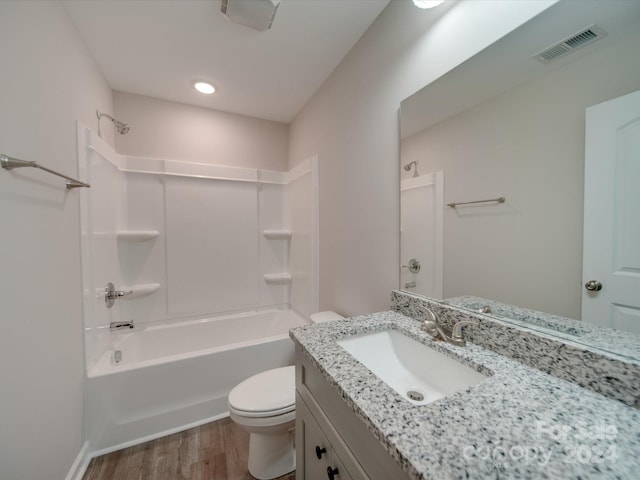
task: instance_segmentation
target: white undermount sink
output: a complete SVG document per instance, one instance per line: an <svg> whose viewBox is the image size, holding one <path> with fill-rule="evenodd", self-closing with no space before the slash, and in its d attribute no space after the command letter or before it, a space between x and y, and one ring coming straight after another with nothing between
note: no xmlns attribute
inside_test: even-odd
<svg viewBox="0 0 640 480"><path fill-rule="evenodd" d="M487 378L487 376L462 363L431 348L395 330L386 330L342 338L335 341L343 348L399 394L413 404L422 405L427 404L476 384Z"/></svg>

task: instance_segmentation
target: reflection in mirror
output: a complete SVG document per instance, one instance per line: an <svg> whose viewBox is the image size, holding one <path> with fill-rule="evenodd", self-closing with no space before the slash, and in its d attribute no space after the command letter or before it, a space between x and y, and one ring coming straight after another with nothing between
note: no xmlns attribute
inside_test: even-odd
<svg viewBox="0 0 640 480"><path fill-rule="evenodd" d="M549 325L564 336L561 317L586 320L590 324L640 333L640 93L632 93L640 89L640 2L608 1L572 2L562 1L401 103L401 266L414 259L422 265L418 274L401 267L400 289L470 307L468 295L495 301L494 311L502 304L514 317L512 305L555 315ZM586 31L577 37L589 37L585 43L548 62L533 57L551 45ZM591 279L603 283L601 291L588 291L583 285ZM507 200L447 207L451 203L503 198ZM420 169L418 178L402 167L412 163ZM595 343L600 334L579 337L586 343ZM629 336L631 343L640 344L640 337ZM611 350L615 340L599 346ZM564 43L577 45L578 39Z"/></svg>
<svg viewBox="0 0 640 480"><path fill-rule="evenodd" d="M405 255L401 269L401 289L431 297L442 298L443 292L442 276L443 250L443 222L444 196L443 192L444 180L443 172L436 172L402 180L401 185L401 234L402 250Z"/></svg>

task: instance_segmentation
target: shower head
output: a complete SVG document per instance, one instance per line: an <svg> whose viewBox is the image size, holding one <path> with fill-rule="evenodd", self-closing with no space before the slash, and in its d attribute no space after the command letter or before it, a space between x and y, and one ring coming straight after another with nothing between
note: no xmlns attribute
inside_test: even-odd
<svg viewBox="0 0 640 480"><path fill-rule="evenodd" d="M418 169L418 165L417 161L413 161L409 163L404 165L404 170L408 172L409 171L411 170L412 166L415 166L413 177L417 177L419 176Z"/></svg>
<svg viewBox="0 0 640 480"><path fill-rule="evenodd" d="M116 130L119 134L123 135L129 132L130 126L113 118L113 117L105 113L102 113L98 110L96 110L96 114L99 121L103 116L108 118L115 126ZM98 121L98 133L101 137L100 128L100 124Z"/></svg>
<svg viewBox="0 0 640 480"><path fill-rule="evenodd" d="M115 126L118 133L123 135L129 132L130 128L129 125L128 125L116 120L113 121L113 122Z"/></svg>

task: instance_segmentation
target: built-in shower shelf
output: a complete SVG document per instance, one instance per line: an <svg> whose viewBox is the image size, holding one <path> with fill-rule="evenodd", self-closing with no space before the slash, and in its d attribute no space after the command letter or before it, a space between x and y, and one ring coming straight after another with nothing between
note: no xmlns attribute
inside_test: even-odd
<svg viewBox="0 0 640 480"><path fill-rule="evenodd" d="M264 274L264 278L267 283L278 284L286 284L291 282L292 278L291 274L287 273L276 273L272 274Z"/></svg>
<svg viewBox="0 0 640 480"><path fill-rule="evenodd" d="M158 283L151 283L147 284L139 284L123 287L121 290L127 293L121 298L129 299L136 298L151 294L159 289L161 285Z"/></svg>
<svg viewBox="0 0 640 480"><path fill-rule="evenodd" d="M123 241L138 242L147 241L158 237L160 233L158 230L123 230L116 233L118 239Z"/></svg>
<svg viewBox="0 0 640 480"><path fill-rule="evenodd" d="M263 235L268 239L290 239L292 231L288 230L264 230Z"/></svg>

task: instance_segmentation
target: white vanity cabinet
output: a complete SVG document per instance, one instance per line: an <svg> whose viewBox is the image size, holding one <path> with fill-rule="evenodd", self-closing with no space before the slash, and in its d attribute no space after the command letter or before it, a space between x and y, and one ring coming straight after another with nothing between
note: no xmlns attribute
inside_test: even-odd
<svg viewBox="0 0 640 480"><path fill-rule="evenodd" d="M297 480L402 480L410 478L401 470L399 464L385 451L380 443L361 421L304 354L296 350L296 476Z"/></svg>

